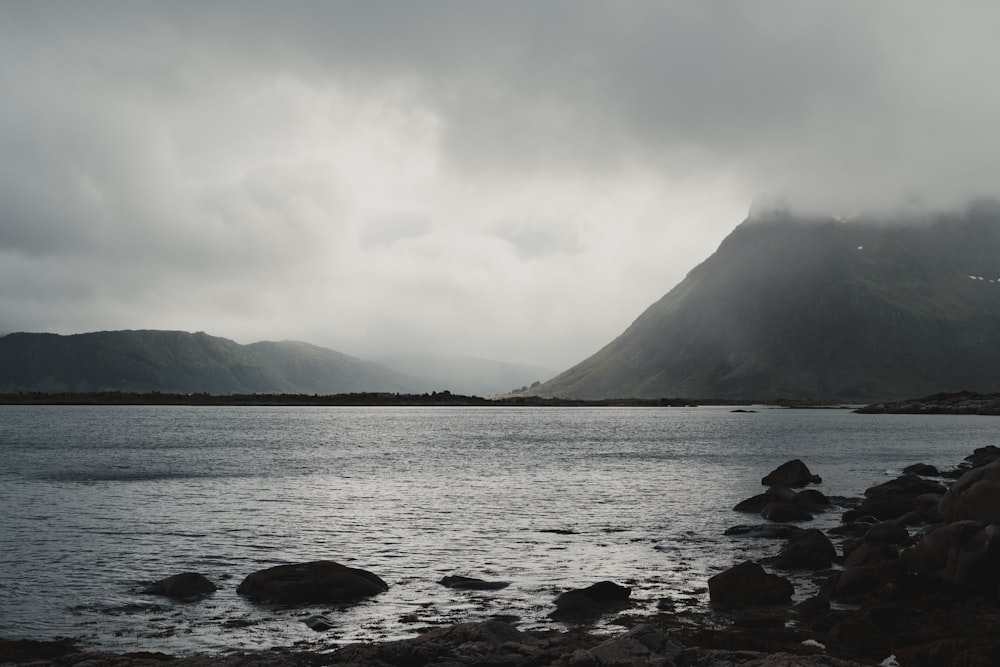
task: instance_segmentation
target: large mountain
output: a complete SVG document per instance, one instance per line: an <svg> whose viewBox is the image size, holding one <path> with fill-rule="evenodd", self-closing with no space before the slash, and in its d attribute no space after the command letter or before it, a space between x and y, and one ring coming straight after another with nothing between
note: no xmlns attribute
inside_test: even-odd
<svg viewBox="0 0 1000 667"><path fill-rule="evenodd" d="M205 334L176 331L142 330L138 331L109 331L65 336L53 334L15 333L0 337L0 392L36 391L57 392L125 391L227 394L244 393L288 393L329 394L368 391L391 392L414 392L423 385L418 380L377 364L302 342L263 342L241 345L231 340Z"/></svg>
<svg viewBox="0 0 1000 667"><path fill-rule="evenodd" d="M624 333L591 357L531 391L539 395L585 398L638 397L736 398L745 399L808 398L866 401L917 396L943 391L1000 392L1000 204L981 203L954 215L900 217L894 220L801 218L779 207L754 212L727 237L713 255L691 271L681 283L645 311Z"/></svg>

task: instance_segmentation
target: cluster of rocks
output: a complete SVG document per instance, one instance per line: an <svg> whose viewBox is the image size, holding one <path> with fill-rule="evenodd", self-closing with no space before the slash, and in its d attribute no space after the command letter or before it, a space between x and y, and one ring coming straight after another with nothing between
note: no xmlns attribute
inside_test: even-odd
<svg viewBox="0 0 1000 667"><path fill-rule="evenodd" d="M825 652L843 657L876 661L893 659L906 666L975 665L1000 665L1000 447L979 448L956 469L943 473L923 463L908 467L900 477L867 489L862 500L840 499L826 507L846 507L841 524L825 532L800 526L811 518L782 509L782 516L796 516L795 523L744 525L729 529L726 534L768 537L785 541L777 554L758 563L745 562L709 579L711 604L720 612L741 612L734 625L759 626L748 646L758 646L765 623L781 629L774 634L824 647ZM767 476L762 483L772 485L765 493L736 505L738 511L757 511L768 519L777 503L802 508L805 502L792 489L803 482L808 470L799 460L782 466L800 471L796 477ZM795 590L788 571L806 572L815 584L815 594L791 605Z"/></svg>
<svg viewBox="0 0 1000 667"><path fill-rule="evenodd" d="M986 394L964 391L963 392L941 393L921 398L867 405L854 411L863 414L925 414L1000 415L1000 393Z"/></svg>

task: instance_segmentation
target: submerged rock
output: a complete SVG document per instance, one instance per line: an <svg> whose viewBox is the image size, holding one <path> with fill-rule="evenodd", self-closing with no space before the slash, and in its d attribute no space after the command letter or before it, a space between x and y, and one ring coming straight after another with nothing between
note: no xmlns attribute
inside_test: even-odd
<svg viewBox="0 0 1000 667"><path fill-rule="evenodd" d="M443 586L454 589L473 590L497 590L505 588L509 586L509 582L499 581L490 581L458 575L450 575L442 578L438 583Z"/></svg>
<svg viewBox="0 0 1000 667"><path fill-rule="evenodd" d="M281 565L255 572L245 578L237 589L237 593L265 602L280 603L306 603L351 601L376 595L388 590L388 585L373 573L360 569L348 567L332 561L315 561L305 563Z"/></svg>
<svg viewBox="0 0 1000 667"><path fill-rule="evenodd" d="M201 574L193 572L185 572L162 579L148 586L141 592L145 594L158 595L179 599L192 597L217 591L217 586Z"/></svg>

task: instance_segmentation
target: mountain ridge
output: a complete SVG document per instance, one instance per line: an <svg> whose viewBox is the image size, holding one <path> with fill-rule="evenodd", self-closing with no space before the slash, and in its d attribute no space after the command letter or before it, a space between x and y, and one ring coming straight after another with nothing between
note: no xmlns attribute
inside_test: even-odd
<svg viewBox="0 0 1000 667"><path fill-rule="evenodd" d="M623 333L592 356L537 387L531 393L572 398L684 396L743 399L801 398L870 401L960 390L1000 391L1000 353L992 343L1000 329L1000 205L984 201L961 213L928 217L918 223L857 218L797 217L782 209L756 211L723 240L718 249L643 313Z"/></svg>
<svg viewBox="0 0 1000 667"><path fill-rule="evenodd" d="M219 394L252 393L309 393L329 394L361 391L413 392L423 385L420 381L381 365L300 341L262 341L245 345L201 332L192 333L172 330L119 330L66 335L19 332L0 337L0 391L86 392L103 391L200 393Z"/></svg>

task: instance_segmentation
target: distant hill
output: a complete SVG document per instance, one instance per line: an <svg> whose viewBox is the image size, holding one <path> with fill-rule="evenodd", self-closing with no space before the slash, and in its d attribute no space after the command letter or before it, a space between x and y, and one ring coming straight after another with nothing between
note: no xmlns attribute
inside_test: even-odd
<svg viewBox="0 0 1000 667"><path fill-rule="evenodd" d="M458 394L489 396L507 394L520 387L524 387L556 375L553 370L535 366L500 362L465 356L394 356L377 359L382 364L416 378L425 384L424 391L440 391L443 387Z"/></svg>
<svg viewBox="0 0 1000 667"><path fill-rule="evenodd" d="M690 272L682 282L646 310L624 333L591 357L529 392L537 395L581 398L660 397L771 399L784 397L874 401L964 390L990 393L1000 391L1000 204L980 203L959 214L885 221L868 219L798 218L779 208L755 212L726 238L714 254Z"/></svg>
<svg viewBox="0 0 1000 667"><path fill-rule="evenodd" d="M242 345L230 340L205 334L177 331L139 330L135 331L110 331L63 336L43 333L12 333L0 338L0 392L38 391L49 392L78 392L111 391L227 394L242 393L283 393L328 394L371 391L390 392L415 392L421 384L415 379L380 365L302 342L264 342Z"/></svg>

